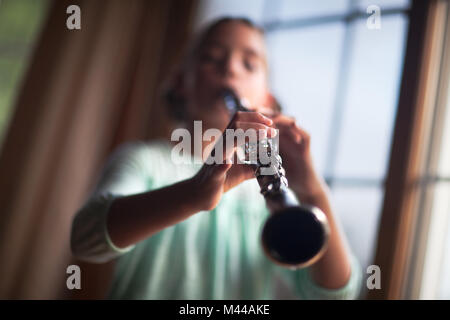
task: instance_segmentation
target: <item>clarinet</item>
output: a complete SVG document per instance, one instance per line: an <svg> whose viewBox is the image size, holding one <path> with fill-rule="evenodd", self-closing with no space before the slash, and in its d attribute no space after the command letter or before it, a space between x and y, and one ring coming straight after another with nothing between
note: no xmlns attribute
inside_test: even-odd
<svg viewBox="0 0 450 320"><path fill-rule="evenodd" d="M243 162L252 166L263 197L270 214L262 229L261 236L261 244L265 254L273 262L279 265L293 270L310 266L318 260L326 250L328 243L330 230L328 221L325 214L317 207L300 203L292 190L288 187L288 183L282 163L282 159L278 152L278 145L273 143L273 139L265 138L258 141L256 146L246 142L244 146L245 159L251 158L257 161ZM248 112L252 111L245 107L235 92L230 89L226 89L222 92L225 104L233 118L234 114L238 111ZM264 161L261 157L261 149L267 156ZM271 161L266 161L268 156Z"/></svg>

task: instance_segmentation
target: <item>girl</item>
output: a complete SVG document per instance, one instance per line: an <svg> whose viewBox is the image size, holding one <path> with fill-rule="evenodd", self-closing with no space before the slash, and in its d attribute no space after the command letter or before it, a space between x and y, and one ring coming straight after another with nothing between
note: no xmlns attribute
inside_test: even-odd
<svg viewBox="0 0 450 320"><path fill-rule="evenodd" d="M357 297L361 280L361 270L337 224L330 204L327 187L314 168L310 151L311 138L293 119L282 115L268 87L268 69L263 31L245 18L223 18L210 25L198 38L189 50L177 75L171 83L166 95L170 113L190 131L195 143L201 143L203 148L191 148L194 159L204 159L214 144L193 134L193 120L202 120L202 129L217 128L223 131L227 125L230 117L220 94L224 88L231 88L247 100L253 112L238 112L234 128L263 130L270 137L278 133L273 128L279 129L280 151L290 186L301 202L320 207L330 222L330 238L327 250L317 262L308 268L293 271L278 266L269 261L263 253L259 241L260 228L269 215L250 166L239 164L175 164L171 157L172 144L165 141L127 143L117 150L110 158L91 197L77 213L73 221L71 242L74 255L87 261L99 263L118 258L108 298L147 299L275 299L280 297L276 290L280 285L296 299L349 299Z"/></svg>

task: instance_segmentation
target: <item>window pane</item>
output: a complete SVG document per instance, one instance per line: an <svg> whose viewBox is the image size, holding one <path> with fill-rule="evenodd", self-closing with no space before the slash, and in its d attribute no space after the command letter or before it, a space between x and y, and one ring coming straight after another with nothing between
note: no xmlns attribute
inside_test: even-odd
<svg viewBox="0 0 450 320"><path fill-rule="evenodd" d="M312 151L318 170L323 172L332 113L338 76L340 55L345 28L345 24L336 23L315 27L271 32L267 35L271 68L271 79L272 89L282 105L285 113L294 116L299 124L309 131L313 138Z"/></svg>
<svg viewBox="0 0 450 320"><path fill-rule="evenodd" d="M363 18L351 26L355 32L354 45L350 58L352 62L348 71L348 90L344 95L343 105L345 110L343 116L342 132L337 147L336 175L341 176L381 178L384 176L389 152L394 119L400 83L407 21L402 14L383 18L381 30L371 30L366 27L366 22Z"/></svg>
<svg viewBox="0 0 450 320"><path fill-rule="evenodd" d="M319 16L341 14L346 13L349 7L349 0L323 0L319 1L301 0L284 0L282 1L273 1L277 3L277 7L274 7L275 10L266 13L266 19L271 20L280 20L315 17Z"/></svg>
<svg viewBox="0 0 450 320"><path fill-rule="evenodd" d="M384 9L401 8L409 8L410 4L410 0L360 0L358 6L360 9L365 11L368 6L372 5L376 5L380 7L381 11L381 15L383 14L382 10Z"/></svg>
<svg viewBox="0 0 450 320"><path fill-rule="evenodd" d="M450 299L450 185L448 182L446 185L442 185L436 196L438 198L439 204L436 204L436 210L441 210L443 215L446 217L446 229L442 231L445 236L442 255L443 255L441 268L442 276L439 280L440 286L438 293L438 299Z"/></svg>
<svg viewBox="0 0 450 320"><path fill-rule="evenodd" d="M450 183L438 183L435 188L433 196L432 209L432 213L429 230L423 275L422 280L422 285L420 291L420 299L450 299L450 237L449 233L450 229Z"/></svg>
<svg viewBox="0 0 450 320"><path fill-rule="evenodd" d="M379 212L381 208L383 193L382 189L377 187L364 188L354 187L341 187L337 184L332 190L332 198L334 207L337 215L343 227L345 233L349 241L350 246L358 258L364 270L373 263L373 256L376 243L379 219Z"/></svg>

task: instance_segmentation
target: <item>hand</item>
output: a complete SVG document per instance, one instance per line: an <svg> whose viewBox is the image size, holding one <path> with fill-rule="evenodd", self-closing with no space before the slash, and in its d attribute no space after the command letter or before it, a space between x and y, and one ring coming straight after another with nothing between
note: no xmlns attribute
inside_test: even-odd
<svg viewBox="0 0 450 320"><path fill-rule="evenodd" d="M244 164L232 163L237 148L236 141L232 150L226 150L224 142L225 138L225 130L221 137L216 143L223 143L223 163L204 164L197 174L192 178L193 186L196 191L196 197L201 209L199 210L211 210L216 207L221 198L223 193L238 185L244 181L254 177L253 169L248 165ZM241 129L245 132L248 129L253 129L259 133L262 129L263 136L257 135L258 139L269 137L273 137L277 132L271 127L274 121L258 112L237 112L226 129Z"/></svg>
<svg viewBox="0 0 450 320"><path fill-rule="evenodd" d="M322 193L325 187L325 183L316 172L314 167L310 149L311 139L310 134L296 124L295 119L281 114L277 114L272 118L274 125L279 131L279 148L283 161L283 166L286 171L286 175L290 186L300 198L300 201L304 201Z"/></svg>

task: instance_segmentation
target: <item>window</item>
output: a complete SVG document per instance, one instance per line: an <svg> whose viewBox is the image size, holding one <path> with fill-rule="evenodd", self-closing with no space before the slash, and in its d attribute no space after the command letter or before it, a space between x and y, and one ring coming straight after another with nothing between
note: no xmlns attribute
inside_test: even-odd
<svg viewBox="0 0 450 320"><path fill-rule="evenodd" d="M381 1L352 0L302 1L292 0L270 1L214 1L202 1L198 20L199 26L219 16L226 15L248 16L265 27L268 45L271 70L271 86L287 114L295 116L297 121L312 134L312 150L318 170L325 178L331 189L336 212L353 249L364 268L372 263L384 190L384 184L400 85L408 23L408 12L410 4L409 0ZM378 5L381 10L381 29L369 29L366 22L369 16L365 9L370 5Z"/></svg>
<svg viewBox="0 0 450 320"><path fill-rule="evenodd" d="M20 87L20 82L26 70L28 59L31 53L35 39L39 33L40 26L43 23L48 4L48 0L0 0L0 147L10 119L13 111L14 100Z"/></svg>

